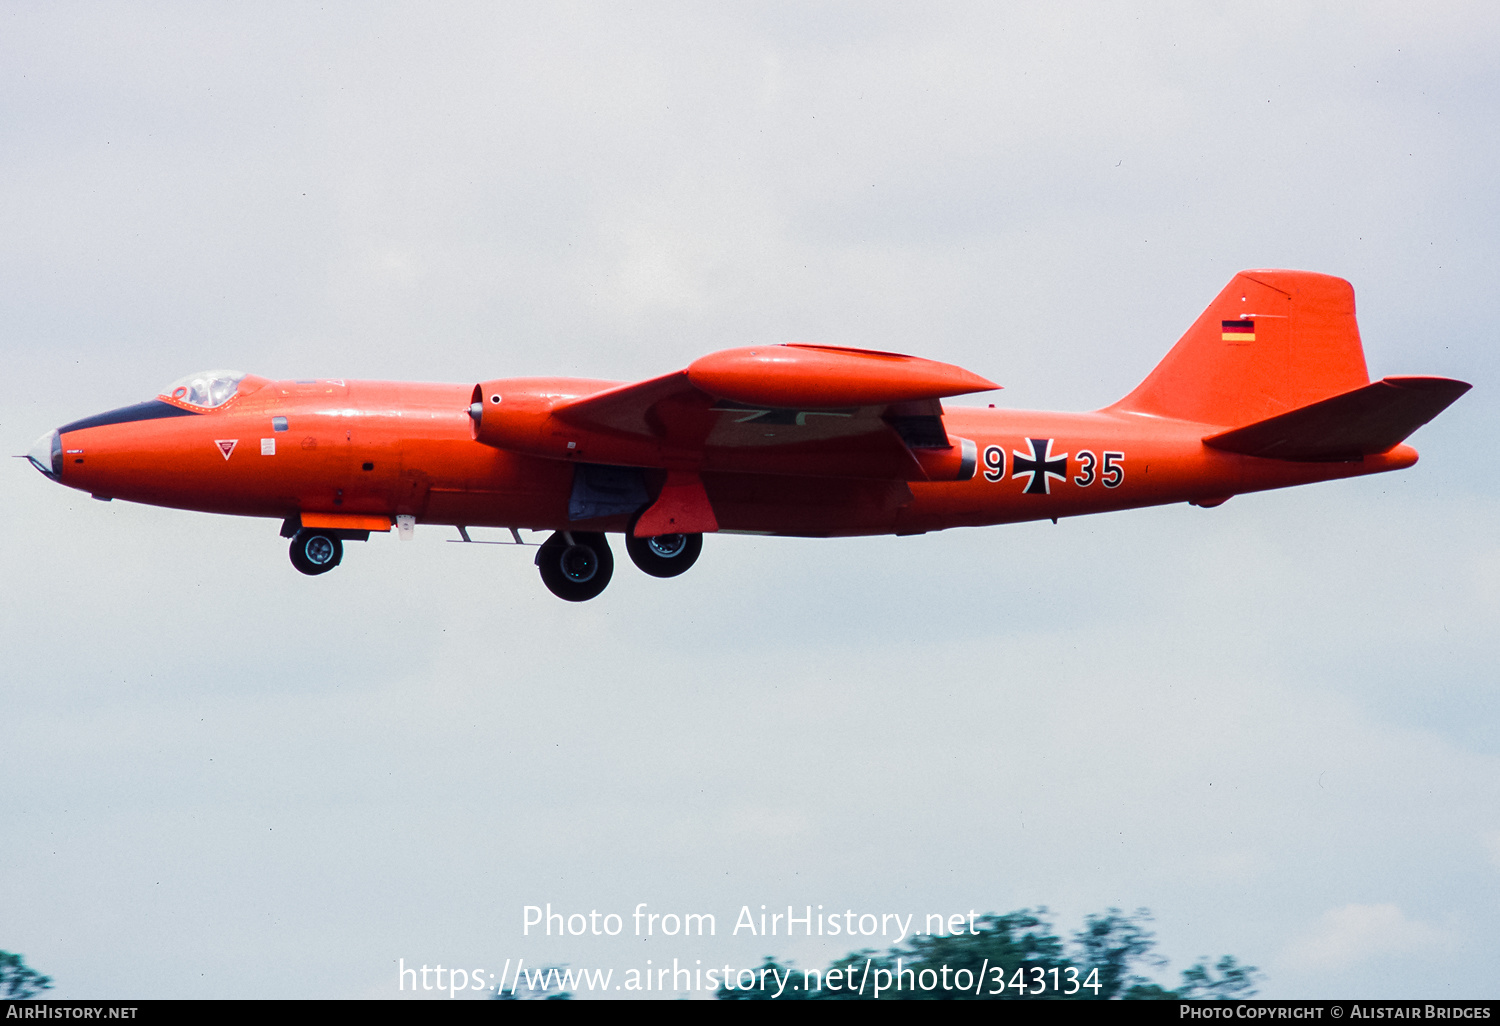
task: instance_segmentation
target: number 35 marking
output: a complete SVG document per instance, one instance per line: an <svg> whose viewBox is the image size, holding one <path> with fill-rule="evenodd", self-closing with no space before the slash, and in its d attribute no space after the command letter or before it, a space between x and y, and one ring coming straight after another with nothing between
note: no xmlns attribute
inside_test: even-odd
<svg viewBox="0 0 1500 1026"><path fill-rule="evenodd" d="M1079 474L1073 478L1073 483L1079 487L1088 487L1097 479L1107 488L1117 488L1124 480L1124 452L1106 451L1102 453L1102 461L1096 458L1093 452L1086 450L1078 450L1077 455L1081 465ZM1096 479L1096 468L1098 472Z"/></svg>

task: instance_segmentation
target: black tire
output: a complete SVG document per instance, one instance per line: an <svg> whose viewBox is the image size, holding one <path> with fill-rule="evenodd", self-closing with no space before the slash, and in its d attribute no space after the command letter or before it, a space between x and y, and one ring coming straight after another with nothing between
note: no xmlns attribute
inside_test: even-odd
<svg viewBox="0 0 1500 1026"><path fill-rule="evenodd" d="M638 538L630 531L626 533L626 549L633 563L642 571L656 578L671 578L684 573L694 565L702 550L702 535L697 533L661 535L648 538Z"/></svg>
<svg viewBox="0 0 1500 1026"><path fill-rule="evenodd" d="M343 551L342 541L333 533L317 529L303 528L293 537L290 547L290 559L295 568L306 575L318 575L330 571L341 562Z"/></svg>
<svg viewBox="0 0 1500 1026"><path fill-rule="evenodd" d="M613 570L613 557L603 533L571 531L572 545L563 532L556 532L537 550L536 563L546 587L556 596L566 601L581 602L597 597L609 583Z"/></svg>

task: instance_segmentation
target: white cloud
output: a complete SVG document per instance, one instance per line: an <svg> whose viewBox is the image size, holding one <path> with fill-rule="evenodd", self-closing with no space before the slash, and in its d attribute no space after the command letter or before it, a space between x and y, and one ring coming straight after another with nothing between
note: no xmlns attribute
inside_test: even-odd
<svg viewBox="0 0 1500 1026"><path fill-rule="evenodd" d="M1500 831L1490 831L1484 835L1483 840L1491 862L1498 868L1500 868Z"/></svg>
<svg viewBox="0 0 1500 1026"><path fill-rule="evenodd" d="M1307 968L1327 971L1345 969L1377 958L1402 955L1441 943L1446 939L1443 932L1427 924L1409 919L1396 904L1349 904L1324 913L1309 932L1288 947L1284 961Z"/></svg>

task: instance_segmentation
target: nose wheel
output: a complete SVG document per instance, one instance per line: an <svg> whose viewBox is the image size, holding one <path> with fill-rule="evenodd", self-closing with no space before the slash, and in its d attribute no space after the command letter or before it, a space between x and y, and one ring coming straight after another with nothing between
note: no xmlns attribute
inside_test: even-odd
<svg viewBox="0 0 1500 1026"><path fill-rule="evenodd" d="M628 554L637 567L649 575L660 578L675 577L687 571L696 561L702 550L702 534L671 534L640 538L627 531L626 544Z"/></svg>
<svg viewBox="0 0 1500 1026"><path fill-rule="evenodd" d="M343 552L342 540L331 533L317 529L303 528L296 533L291 542L290 557L292 563L302 574L317 575L330 571L340 563Z"/></svg>
<svg viewBox="0 0 1500 1026"><path fill-rule="evenodd" d="M556 532L537 550L536 563L545 586L556 596L566 601L579 602L591 599L602 593L612 577L613 557L603 533L588 532Z"/></svg>

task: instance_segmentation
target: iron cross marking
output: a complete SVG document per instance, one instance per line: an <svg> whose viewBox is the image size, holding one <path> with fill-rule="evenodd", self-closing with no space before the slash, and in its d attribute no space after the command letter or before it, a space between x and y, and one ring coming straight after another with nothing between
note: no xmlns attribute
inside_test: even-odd
<svg viewBox="0 0 1500 1026"><path fill-rule="evenodd" d="M1027 439L1031 450L1030 455L1013 450L1013 460L1012 477L1027 475L1029 479L1023 494L1050 494L1049 481L1054 477L1061 481L1066 481L1068 453L1064 453L1055 457L1051 455L1052 439Z"/></svg>

